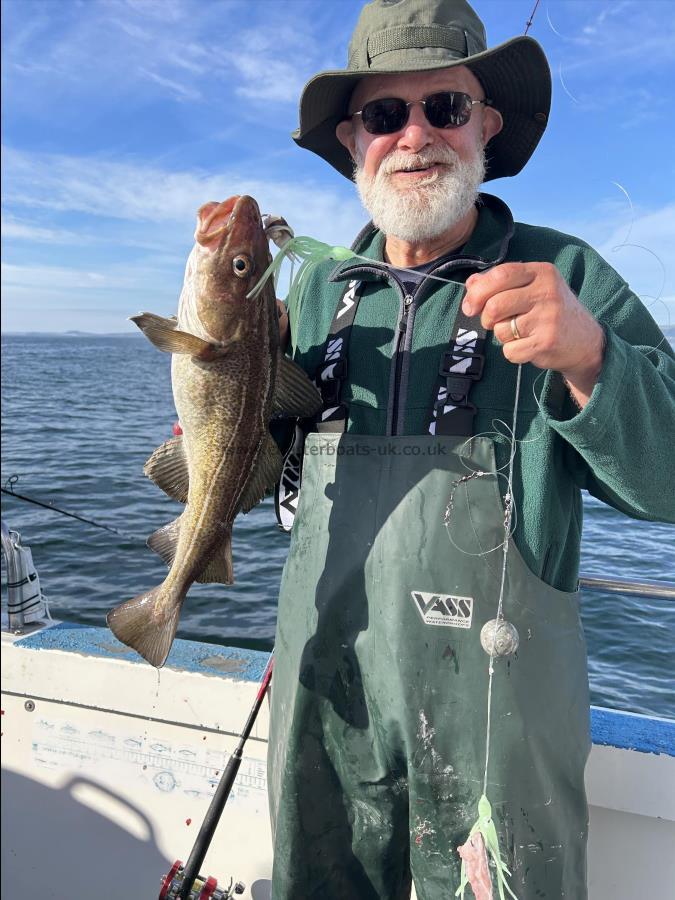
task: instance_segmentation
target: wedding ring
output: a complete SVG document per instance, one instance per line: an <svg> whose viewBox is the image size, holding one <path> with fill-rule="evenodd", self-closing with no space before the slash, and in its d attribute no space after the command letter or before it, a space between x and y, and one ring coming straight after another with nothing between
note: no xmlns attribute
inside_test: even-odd
<svg viewBox="0 0 675 900"><path fill-rule="evenodd" d="M511 317L510 324L511 330L514 340L517 340L521 338L517 325L517 317Z"/></svg>

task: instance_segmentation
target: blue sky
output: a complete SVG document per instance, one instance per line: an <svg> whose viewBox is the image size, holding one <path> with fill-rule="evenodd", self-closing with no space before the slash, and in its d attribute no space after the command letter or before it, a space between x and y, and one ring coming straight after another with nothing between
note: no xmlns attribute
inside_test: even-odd
<svg viewBox="0 0 675 900"><path fill-rule="evenodd" d="M257 198L263 211L283 214L296 231L334 243L349 243L366 219L350 182L291 141L301 86L317 71L346 66L346 47L363 2L356 0L2 0L2 189L2 331L82 329L97 332L135 330L125 318L143 308L163 315L175 312L198 206L244 192ZM552 68L555 87L551 123L533 159L517 178L492 181L487 189L507 200L518 220L555 227L580 236L596 247L645 299L659 324L675 323L675 53L675 4L670 0L541 0L530 34L542 42ZM493 45L523 31L535 0L475 0Z"/></svg>

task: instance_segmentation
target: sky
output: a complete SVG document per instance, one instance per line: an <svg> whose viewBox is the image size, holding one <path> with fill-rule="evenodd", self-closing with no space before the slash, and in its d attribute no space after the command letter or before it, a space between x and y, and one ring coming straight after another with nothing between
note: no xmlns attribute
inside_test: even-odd
<svg viewBox="0 0 675 900"><path fill-rule="evenodd" d="M295 230L334 244L349 244L367 219L351 182L292 141L302 84L319 71L346 67L348 41L363 3L359 0L2 0L2 331L135 331L126 318L144 309L166 316L175 313L199 205L246 192L257 198L262 211L283 215ZM587 240L627 279L661 325L675 324L675 2L671 0L541 0L529 33L543 45L551 66L554 87L551 122L533 158L517 177L491 181L486 189L508 202L517 220L556 228ZM474 0L492 46L523 32L535 0Z"/></svg>

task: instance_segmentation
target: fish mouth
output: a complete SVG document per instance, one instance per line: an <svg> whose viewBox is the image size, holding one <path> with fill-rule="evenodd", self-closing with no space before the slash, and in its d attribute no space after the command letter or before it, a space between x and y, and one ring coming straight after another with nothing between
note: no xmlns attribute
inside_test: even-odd
<svg viewBox="0 0 675 900"><path fill-rule="evenodd" d="M197 212L197 226L194 237L196 242L205 249L212 252L217 249L224 234L231 229L236 218L249 217L252 225L259 225L262 229L262 219L255 200L247 195L236 195L222 202L210 201L202 205Z"/></svg>

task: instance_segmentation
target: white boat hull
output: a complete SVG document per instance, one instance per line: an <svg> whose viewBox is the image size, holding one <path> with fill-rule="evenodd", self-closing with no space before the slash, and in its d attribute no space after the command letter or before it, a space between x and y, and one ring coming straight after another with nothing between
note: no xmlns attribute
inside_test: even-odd
<svg viewBox="0 0 675 900"><path fill-rule="evenodd" d="M2 676L3 690L2 895L78 900L155 900L162 879L176 858L186 861L218 780L252 706L267 654L178 640L168 665L159 673L121 645L104 629L62 624L20 640L3 633ZM667 896L675 880L675 723L603 710L593 710L594 742L586 776L591 813L589 847L589 900L632 900L636 897ZM269 899L272 855L266 791L267 705L263 705L248 743L235 786L201 872L216 877L220 888L232 879L246 884L242 898Z"/></svg>

